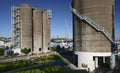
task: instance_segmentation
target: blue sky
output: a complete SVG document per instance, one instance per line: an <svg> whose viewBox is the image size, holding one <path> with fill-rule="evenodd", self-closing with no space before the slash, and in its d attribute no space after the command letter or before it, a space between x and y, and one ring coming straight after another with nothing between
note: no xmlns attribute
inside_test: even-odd
<svg viewBox="0 0 120 73"><path fill-rule="evenodd" d="M72 15L70 10L69 5L70 4L72 0L0 0L0 25L1 25L0 28L0 37L2 36L7 37L11 36L12 32L11 27L11 6L20 6L22 4L29 4L35 7L37 7L45 10L47 9L51 9L52 11L51 26L50 25L51 29L51 37L55 37L57 36L62 37L66 37L68 35L69 38L72 38ZM115 14L116 12L115 19L115 33L117 38L120 38L120 29L119 31L120 25L120 0L116 0L115 3L116 3L115 8Z"/></svg>
<svg viewBox="0 0 120 73"><path fill-rule="evenodd" d="M115 34L116 38L119 38L120 40L120 0L115 0Z"/></svg>

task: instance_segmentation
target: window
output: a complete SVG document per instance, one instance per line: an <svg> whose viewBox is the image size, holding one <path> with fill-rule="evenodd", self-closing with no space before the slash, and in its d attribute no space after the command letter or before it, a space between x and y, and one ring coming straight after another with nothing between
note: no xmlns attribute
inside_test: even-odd
<svg viewBox="0 0 120 73"><path fill-rule="evenodd" d="M50 49L48 46L48 51Z"/></svg>
<svg viewBox="0 0 120 73"><path fill-rule="evenodd" d="M41 51L41 48L39 48L39 51Z"/></svg>
<svg viewBox="0 0 120 73"><path fill-rule="evenodd" d="M28 49L30 53L31 51L30 47L29 49Z"/></svg>

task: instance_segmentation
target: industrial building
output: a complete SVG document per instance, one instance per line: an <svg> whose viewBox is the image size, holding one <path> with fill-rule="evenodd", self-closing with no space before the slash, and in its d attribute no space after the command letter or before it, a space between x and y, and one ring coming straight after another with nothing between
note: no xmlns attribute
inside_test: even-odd
<svg viewBox="0 0 120 73"><path fill-rule="evenodd" d="M74 52L76 56L75 59L77 67L81 69L86 69L92 71L100 66L102 66L108 64L108 65L110 64L110 60L111 52L113 48L111 42L113 42L112 38L114 38L114 0L74 0L72 1L73 23L73 39L74 43L73 44L74 48Z"/></svg>
<svg viewBox="0 0 120 73"><path fill-rule="evenodd" d="M43 52L49 52L50 40L50 24L51 12L48 8L48 10L43 10L39 8L31 7L33 6L26 4L24 4L20 6L13 6L11 10L12 10L12 14L13 22L12 20L13 32L13 44L15 52L21 53L21 49L27 48L32 53L37 54Z"/></svg>

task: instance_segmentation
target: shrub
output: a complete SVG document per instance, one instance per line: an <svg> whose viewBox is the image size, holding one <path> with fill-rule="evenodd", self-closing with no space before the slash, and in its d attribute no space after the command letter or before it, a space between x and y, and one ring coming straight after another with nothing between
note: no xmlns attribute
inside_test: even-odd
<svg viewBox="0 0 120 73"><path fill-rule="evenodd" d="M7 46L6 45L5 50L8 50L10 48Z"/></svg>
<svg viewBox="0 0 120 73"><path fill-rule="evenodd" d="M5 50L1 48L0 51L0 56L3 56L5 51Z"/></svg>
<svg viewBox="0 0 120 73"><path fill-rule="evenodd" d="M25 55L29 54L29 49L25 48L21 50L23 54L24 53Z"/></svg>
<svg viewBox="0 0 120 73"><path fill-rule="evenodd" d="M7 55L11 57L15 56L14 55L14 52L10 50L10 51L7 52Z"/></svg>

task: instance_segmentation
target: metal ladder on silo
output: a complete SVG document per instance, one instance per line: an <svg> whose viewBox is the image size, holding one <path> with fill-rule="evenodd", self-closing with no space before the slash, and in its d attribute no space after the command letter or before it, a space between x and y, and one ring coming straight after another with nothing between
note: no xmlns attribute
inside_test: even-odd
<svg viewBox="0 0 120 73"><path fill-rule="evenodd" d="M88 17L84 16L81 14L75 9L71 7L70 7L72 12L81 20L83 20L89 24L87 25L89 25L93 28L99 32L101 32L113 45L114 43L114 41L111 36L107 31L105 31L104 27L101 27L99 26L90 19Z"/></svg>

